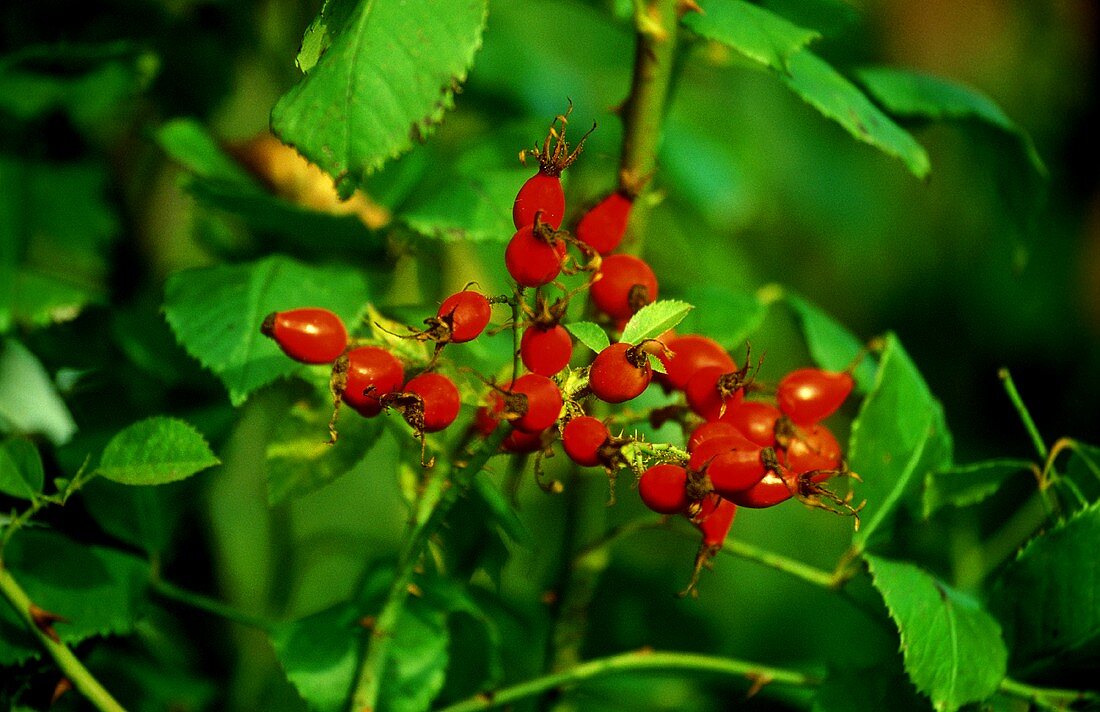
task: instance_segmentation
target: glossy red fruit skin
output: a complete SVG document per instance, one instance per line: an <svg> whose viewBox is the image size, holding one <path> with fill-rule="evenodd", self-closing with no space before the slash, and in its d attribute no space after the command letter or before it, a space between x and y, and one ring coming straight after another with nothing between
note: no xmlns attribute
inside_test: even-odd
<svg viewBox="0 0 1100 712"><path fill-rule="evenodd" d="M514 382L509 390L513 393L524 394L527 399L527 412L512 422L513 427L524 432L533 433L541 432L555 423L562 409L563 401L559 388L552 380L542 375L532 373L523 375Z"/></svg>
<svg viewBox="0 0 1100 712"><path fill-rule="evenodd" d="M788 373L778 384L776 396L780 410L797 425L807 425L818 422L832 414L837 410L852 391L854 382L850 374L843 372L832 372L814 368L803 368Z"/></svg>
<svg viewBox="0 0 1100 712"><path fill-rule="evenodd" d="M602 255L608 255L619 245L625 233L633 204L633 200L620 192L613 192L604 198L583 215L576 227L576 236Z"/></svg>
<svg viewBox="0 0 1100 712"><path fill-rule="evenodd" d="M497 391L490 391L486 398L486 405L479 407L475 413L473 425L477 432L485 437L489 436L501 422L505 404L502 396Z"/></svg>
<svg viewBox="0 0 1100 712"><path fill-rule="evenodd" d="M715 366L723 368L723 372L731 372L736 370L736 364L722 346L712 339L704 336L690 335L676 336L664 342L672 354L671 358L662 353L658 356L665 366L667 373L659 376L669 389L684 390L691 378L701 368Z"/></svg>
<svg viewBox="0 0 1100 712"><path fill-rule="evenodd" d="M506 452L519 454L524 453L532 453L536 452L542 448L542 432L534 433L528 433L517 429L513 429L502 442L501 448Z"/></svg>
<svg viewBox="0 0 1100 712"><path fill-rule="evenodd" d="M632 255L614 254L603 259L599 272L600 278L591 285L590 294L593 303L602 311L615 319L627 319L634 313L629 300L630 290L636 285L643 285L647 291L647 303L651 303L658 298L658 283L652 269L642 260Z"/></svg>
<svg viewBox="0 0 1100 712"><path fill-rule="evenodd" d="M331 311L321 308L300 308L271 314L265 319L262 332L272 338L286 355L299 362L309 364L333 363L347 348L348 335L345 326L340 318Z"/></svg>
<svg viewBox="0 0 1100 712"><path fill-rule="evenodd" d="M626 353L632 346L621 342L610 345L598 354L590 367L589 386L595 396L607 403L622 403L640 395L648 386L652 378L652 369L647 360L643 361L643 367L634 366L628 359Z"/></svg>
<svg viewBox="0 0 1100 712"><path fill-rule="evenodd" d="M555 229L560 228L565 212L565 197L559 176L545 174L541 170L523 184L519 190L513 206L513 216L514 224L517 229L534 224L536 213L541 210L540 220Z"/></svg>
<svg viewBox="0 0 1100 712"><path fill-rule="evenodd" d="M687 448L689 452L694 452L704 442L713 438L737 436L743 435L737 428L728 423L720 421L712 421L704 423L693 430L687 442Z"/></svg>
<svg viewBox="0 0 1100 712"><path fill-rule="evenodd" d="M821 423L809 426L800 426L798 434L792 438L785 451L780 452L781 461L789 467L794 475L817 470L835 470L840 467L842 456L840 445L829 429Z"/></svg>
<svg viewBox="0 0 1100 712"><path fill-rule="evenodd" d="M765 476L766 470L761 457L761 447L739 435L725 437L716 437L701 443L692 454L689 464L690 469L705 471L714 489L720 496L727 497L732 493L741 492L754 486Z"/></svg>
<svg viewBox="0 0 1100 712"><path fill-rule="evenodd" d="M571 337L567 329L559 324L549 328L536 325L530 326L523 333L520 346L520 353L523 364L531 372L549 377L557 374L567 366L571 358L573 345Z"/></svg>
<svg viewBox="0 0 1100 712"><path fill-rule="evenodd" d="M344 402L365 417L373 417L381 411L379 400L382 396L394 392L399 389L404 381L404 371L402 363L392 354L383 348L374 346L364 346L351 350L347 355L348 359L347 382L341 395Z"/></svg>
<svg viewBox="0 0 1100 712"><path fill-rule="evenodd" d="M694 412L709 421L718 420L723 411L723 402L718 389L718 380L729 371L717 366L709 366L700 369L691 377L685 389L688 404ZM735 407L743 400L743 389L739 389L725 400L725 410Z"/></svg>
<svg viewBox="0 0 1100 712"><path fill-rule="evenodd" d="M456 343L465 343L478 337L486 327L491 317L491 306L487 298L478 292L465 290L454 294L443 301L437 313L438 317L449 317L451 322L451 342Z"/></svg>
<svg viewBox="0 0 1100 712"><path fill-rule="evenodd" d="M735 427L745 437L763 447L774 447L776 443L775 425L778 420L782 415L781 411L771 404L759 401L743 401L732 407L728 406L719 422L727 423Z"/></svg>
<svg viewBox="0 0 1100 712"><path fill-rule="evenodd" d="M598 452L599 448L609 439L610 433L606 425L596 418L589 416L582 416L571 419L563 430L562 437L564 450L573 462L579 465L587 467L594 467L601 464Z"/></svg>
<svg viewBox="0 0 1100 712"><path fill-rule="evenodd" d="M402 392L420 395L424 406L424 432L437 432L446 428L456 419L460 409L460 397L457 387L449 378L441 374L428 372L415 377L405 384Z"/></svg>
<svg viewBox="0 0 1100 712"><path fill-rule="evenodd" d="M764 478L753 487L745 491L731 494L730 500L739 506L757 509L772 507L793 497L797 491L798 485L798 476L790 470L783 469L781 474L769 471ZM815 483L825 481L832 475L828 472L821 472L809 478Z"/></svg>
<svg viewBox="0 0 1100 712"><path fill-rule="evenodd" d="M730 501L719 496L712 492L703 500L701 510L692 520L703 536L703 547L718 547L723 544L730 529L736 513L736 505Z"/></svg>
<svg viewBox="0 0 1100 712"><path fill-rule="evenodd" d="M505 252L505 264L509 273L518 284L528 287L538 287L552 282L560 274L562 262L566 255L567 250L564 242L559 240L553 245L538 237L531 226L527 225L518 229L510 241Z"/></svg>
<svg viewBox="0 0 1100 712"><path fill-rule="evenodd" d="M653 511L662 514L675 514L685 511L690 503L686 490L687 472L684 467L667 463L662 463L649 468L642 475L638 484L639 494L644 504Z"/></svg>

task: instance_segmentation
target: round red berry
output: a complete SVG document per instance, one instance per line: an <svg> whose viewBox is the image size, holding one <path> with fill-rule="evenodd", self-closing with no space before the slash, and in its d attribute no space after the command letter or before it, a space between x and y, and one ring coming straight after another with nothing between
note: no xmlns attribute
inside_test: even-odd
<svg viewBox="0 0 1100 712"><path fill-rule="evenodd" d="M685 389L688 404L693 411L707 420L718 420L724 411L739 404L743 400L744 390L738 386L737 372L728 373L722 366L710 366L699 369L690 379Z"/></svg>
<svg viewBox="0 0 1100 712"><path fill-rule="evenodd" d="M404 393L418 396L422 402L422 423L412 422L413 427L426 432L435 432L445 429L456 419L460 409L460 398L458 389L449 378L441 374L430 372L417 376L409 381L402 389ZM409 419L409 411L406 409L406 418Z"/></svg>
<svg viewBox="0 0 1100 712"><path fill-rule="evenodd" d="M376 416L381 410L380 398L400 388L404 380L404 370L401 362L392 354L383 348L374 346L362 346L347 352L346 383L341 394L343 401L365 417Z"/></svg>
<svg viewBox="0 0 1100 712"><path fill-rule="evenodd" d="M785 376L778 385L776 396L780 410L797 425L807 425L818 422L832 414L837 410L852 391L854 382L850 374L846 372L832 372L814 368L806 368L793 371Z"/></svg>
<svg viewBox="0 0 1100 712"><path fill-rule="evenodd" d="M809 426L801 426L781 453L786 465L796 474L814 471L831 471L839 468L842 460L842 452L839 444L829 429L821 423Z"/></svg>
<svg viewBox="0 0 1100 712"><path fill-rule="evenodd" d="M549 377L555 375L567 366L572 355L572 339L567 330L559 324L548 327L535 324L525 330L521 339L520 350L521 359L526 368L534 373Z"/></svg>
<svg viewBox="0 0 1100 712"><path fill-rule="evenodd" d="M573 417L564 427L562 437L564 449L567 455L577 464L588 467L592 467L600 465L599 449L610 439L610 433L607 427L602 421L590 416Z"/></svg>
<svg viewBox="0 0 1100 712"><path fill-rule="evenodd" d="M491 306L486 296L474 291L463 290L450 296L443 301L436 315L445 321L450 327L450 341L454 343L463 343L473 340L483 332L491 317Z"/></svg>
<svg viewBox="0 0 1100 712"><path fill-rule="evenodd" d="M688 452L693 452L704 442L713 438L722 437L741 436L742 434L737 428L730 424L722 421L713 421L704 423L693 430L689 438L687 445Z"/></svg>
<svg viewBox="0 0 1100 712"><path fill-rule="evenodd" d="M590 368L589 377L589 387L596 397L608 403L619 403L627 401L641 394L650 383L652 376L652 368L645 353L637 351L629 344L620 342L607 347L596 356Z"/></svg>
<svg viewBox="0 0 1100 712"><path fill-rule="evenodd" d="M552 282L559 274L567 251L564 241L554 238L554 245L535 231L534 226L526 225L518 230L511 239L505 251L505 264L509 273L518 284L528 287L538 287Z"/></svg>
<svg viewBox="0 0 1100 712"><path fill-rule="evenodd" d="M644 504L650 509L661 514L673 514L685 511L690 503L686 490L687 472L683 466L665 463L648 468L642 475L638 484L639 494Z"/></svg>
<svg viewBox="0 0 1100 712"><path fill-rule="evenodd" d="M313 364L332 363L343 353L347 346L348 337L346 329L340 318L331 311L321 308L300 308L267 315L261 327L261 332L274 340L287 356L302 363Z"/></svg>
<svg viewBox="0 0 1100 712"><path fill-rule="evenodd" d="M689 464L691 470L705 472L716 492L723 497L751 488L765 476L766 470L761 454L762 448L740 435L717 437L702 442L692 454Z"/></svg>
<svg viewBox="0 0 1100 712"><path fill-rule="evenodd" d="M664 341L671 355L658 354L668 372L661 377L670 389L683 390L691 378L701 368L712 366L722 367L724 373L736 370L736 364L723 347L714 340L704 336L690 335L676 336Z"/></svg>
<svg viewBox="0 0 1100 712"><path fill-rule="evenodd" d="M616 254L604 258L599 269L599 279L593 283L590 292L592 301L599 309L613 318L622 319L628 318L643 306L656 301L658 294L658 284L652 269L643 260L631 255Z"/></svg>
<svg viewBox="0 0 1100 712"><path fill-rule="evenodd" d="M514 382L509 390L510 395L523 395L523 404L520 408L520 416L512 420L514 428L530 433L536 433L545 430L556 422L563 406L563 401L560 390L553 380L538 374L524 374ZM505 395L506 402L510 396Z"/></svg>
<svg viewBox="0 0 1100 712"><path fill-rule="evenodd" d="M608 255L619 245L625 233L629 219L633 201L630 197L617 191L608 195L584 214L576 226L576 236L602 255Z"/></svg>
<svg viewBox="0 0 1100 712"><path fill-rule="evenodd" d="M776 423L782 415L778 408L770 404L758 401L743 401L731 407L727 407L719 422L727 423L737 428L745 437L763 447L774 447L776 443Z"/></svg>
<svg viewBox="0 0 1100 712"><path fill-rule="evenodd" d="M540 220L555 229L561 226L565 211L565 198L559 175L550 175L541 170L526 181L519 190L513 206L513 217L515 228L520 229L534 224L536 214L541 211Z"/></svg>

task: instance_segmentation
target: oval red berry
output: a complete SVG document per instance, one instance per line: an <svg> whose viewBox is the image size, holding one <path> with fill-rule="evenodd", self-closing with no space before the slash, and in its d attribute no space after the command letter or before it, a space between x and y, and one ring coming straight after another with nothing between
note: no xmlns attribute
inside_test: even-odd
<svg viewBox="0 0 1100 712"><path fill-rule="evenodd" d="M686 510L690 502L686 491L687 471L681 466L665 463L648 468L641 476L638 486L640 496L644 504L653 511L663 514L675 514Z"/></svg>
<svg viewBox="0 0 1100 712"><path fill-rule="evenodd" d="M344 402L365 417L371 417L381 412L380 398L399 389L404 380L404 372L402 364L395 356L383 348L374 346L364 346L351 350L347 355L347 382L341 395Z"/></svg>
<svg viewBox="0 0 1100 712"><path fill-rule="evenodd" d="M582 466L591 467L598 466L601 462L599 456L599 449L609 440L610 432L603 422L591 416L582 416L571 419L564 428L562 437L564 450L571 460Z"/></svg>
<svg viewBox="0 0 1100 712"><path fill-rule="evenodd" d="M451 335L450 340L454 343L462 343L470 341L478 337L486 327L491 317L491 306L486 296L474 291L461 291L450 296L441 303L437 316L447 321L451 328Z"/></svg>
<svg viewBox="0 0 1100 712"><path fill-rule="evenodd" d="M606 403L619 403L627 401L641 394L650 383L652 376L652 369L647 359L640 359L642 366L636 366L628 357L627 352L632 348L630 344L620 342L607 347L597 355L590 368L589 377L589 386L595 396Z"/></svg>
<svg viewBox="0 0 1100 712"><path fill-rule="evenodd" d="M263 321L261 332L272 338L284 353L291 358L302 363L313 364L331 363L337 359L347 347L348 335L342 320L331 311L321 308L300 308L271 314Z"/></svg>
<svg viewBox="0 0 1100 712"><path fill-rule="evenodd" d="M572 355L572 339L566 328L559 324L548 328L537 325L530 326L524 331L520 346L521 359L526 368L534 373L549 377L557 374L568 365Z"/></svg>
<svg viewBox="0 0 1100 712"><path fill-rule="evenodd" d="M603 258L598 275L601 277L591 285L590 294L593 302L600 310L616 319L627 319L641 307L656 300L658 295L658 285L656 277L647 263L640 259L631 255L616 254Z"/></svg>
<svg viewBox="0 0 1100 712"><path fill-rule="evenodd" d="M457 388L449 378L441 374L429 372L419 375L404 385L403 392L418 395L423 402L423 432L436 432L445 429L456 419L460 409L460 396Z"/></svg>
<svg viewBox="0 0 1100 712"><path fill-rule="evenodd" d="M541 211L540 220L555 229L560 228L565 212L565 198L559 177L555 175L548 175L540 171L526 181L519 190L513 206L513 215L514 225L518 229L535 224L535 215Z"/></svg>

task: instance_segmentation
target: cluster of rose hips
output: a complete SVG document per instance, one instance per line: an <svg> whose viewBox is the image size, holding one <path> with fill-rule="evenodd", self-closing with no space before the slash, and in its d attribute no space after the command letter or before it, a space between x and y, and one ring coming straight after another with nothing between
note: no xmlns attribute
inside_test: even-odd
<svg viewBox="0 0 1100 712"><path fill-rule="evenodd" d="M348 333L338 317L325 309L305 308L271 314L261 328L292 358L307 363L332 363L333 427L340 401L367 418L391 408L399 411L419 436L449 427L460 411L458 387L434 368L442 346L472 341L487 328L493 304L508 304L526 319L511 326L522 331L518 355L528 373L516 373L506 386L491 384L470 428L485 438L499 427L511 428L500 447L507 452L548 454L558 438L567 456L580 467L604 467L611 479L623 467L634 470L642 502L656 513L685 515L703 534L690 591L701 567L711 559L725 540L737 507L766 508L795 497L811 505L855 514L856 509L821 485L828 477L847 473L839 443L822 421L837 410L854 387L850 373L807 368L788 373L774 390L774 401L760 398L766 389L754 382L748 359L740 368L720 344L706 336L666 334L632 343L618 341L601 350L587 368L571 369L573 339L561 323L571 298L585 290L609 332L620 333L634 314L657 299L658 283L650 266L633 255L613 254L625 233L636 191L616 190L585 211L572 232L561 229L566 205L559 175L576 159L584 140L571 152L565 139L568 114L556 117L544 144L531 152L539 162L538 172L521 186L512 209L516 230L505 251L505 264L517 287L513 296L488 297L469 288L447 297L423 328L404 336L436 343L436 353L426 371L406 381L403 363L387 349L372 345L349 347ZM593 416L598 403L619 404L639 396L655 379L667 393L683 393L682 403L660 411L679 422L688 436L685 450L612 433L607 420ZM571 292L557 280L561 274L587 274L584 284ZM544 292L553 286L563 294L551 303ZM533 307L527 305L527 289L534 289ZM654 356L665 372L654 371Z"/></svg>

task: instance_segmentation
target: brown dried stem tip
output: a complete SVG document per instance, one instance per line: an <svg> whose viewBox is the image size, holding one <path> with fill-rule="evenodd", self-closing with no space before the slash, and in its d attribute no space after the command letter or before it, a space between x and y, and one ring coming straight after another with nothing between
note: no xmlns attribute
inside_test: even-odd
<svg viewBox="0 0 1100 712"><path fill-rule="evenodd" d="M520 161L525 163L528 154L532 155L538 160L541 174L552 176L558 176L575 161L582 149L586 139L596 128L596 122L585 134L571 152L566 137L568 118L574 108L570 99L566 113L557 115L551 123L546 137L541 148L537 145L530 149L525 149L519 153ZM556 128L554 124L560 124L560 131Z"/></svg>

